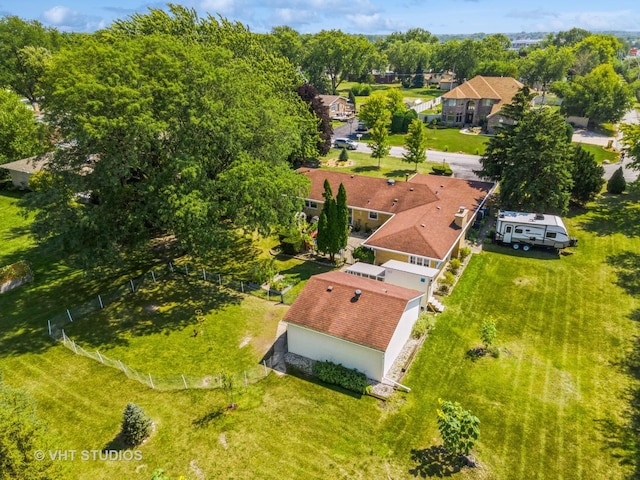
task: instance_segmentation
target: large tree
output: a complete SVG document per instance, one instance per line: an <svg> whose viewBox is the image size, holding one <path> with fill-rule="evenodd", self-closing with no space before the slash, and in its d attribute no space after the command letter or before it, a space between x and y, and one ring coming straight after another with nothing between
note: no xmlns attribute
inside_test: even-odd
<svg viewBox="0 0 640 480"><path fill-rule="evenodd" d="M571 49L567 47L559 48L552 45L544 49L536 49L528 53L520 62L520 75L525 83L533 86L539 83L544 94L551 83L563 79L574 61L574 57Z"/></svg>
<svg viewBox="0 0 640 480"><path fill-rule="evenodd" d="M271 232L272 228L291 221L308 189L308 182L290 168L290 158L306 156L317 139L315 119L294 89L298 79L288 60L262 53L264 63L256 61L259 44L247 50L235 41L243 32L231 27L230 50L203 42L194 44L190 37L144 34L99 34L55 55L47 75L46 111L49 120L69 142L57 152L46 177L28 203L37 209L34 230L41 237L50 237L85 263L116 262L123 249L141 246L155 236L171 234L191 253L206 258L221 248L230 247L239 231ZM91 194L91 204L79 206L73 201L77 193ZM224 37L225 26L215 28L218 36Z"/></svg>
<svg viewBox="0 0 640 480"><path fill-rule="evenodd" d="M340 239L338 215L336 200L333 196L332 190L329 181L325 178L323 195L324 202L318 224L317 237L316 236L318 250L323 253L329 253L331 261L334 261L335 256L340 250Z"/></svg>
<svg viewBox="0 0 640 480"><path fill-rule="evenodd" d="M343 249L347 247L349 234L349 210L347 200L347 192L342 182L341 181L336 198L336 227L338 238L338 245L339 249Z"/></svg>
<svg viewBox="0 0 640 480"><path fill-rule="evenodd" d="M427 140L428 142L426 129L423 122L419 119L415 119L409 124L408 134L405 139L405 144L406 152L403 156L404 160L415 164L415 170L417 173L418 165L426 160Z"/></svg>
<svg viewBox="0 0 640 480"><path fill-rule="evenodd" d="M507 127L490 140L485 154L481 159L482 168L478 173L482 176L500 182L500 202L504 208L523 211L563 213L567 211L573 185L571 165L573 150L567 135L563 117L549 108L534 109L526 108L520 111L519 117L514 125Z"/></svg>
<svg viewBox="0 0 640 480"><path fill-rule="evenodd" d="M378 159L378 169L380 169L380 165L381 159L388 155L390 150L389 139L389 133L387 123L382 119L378 119L370 130L371 142L370 146L371 150L371 157Z"/></svg>
<svg viewBox="0 0 640 480"><path fill-rule="evenodd" d="M55 461L48 454L56 448L48 433L46 424L39 418L34 401L24 392L13 388L5 384L0 375L0 478L7 479L38 480L53 480L65 478L65 462Z"/></svg>
<svg viewBox="0 0 640 480"><path fill-rule="evenodd" d="M46 129L45 125L36 121L33 111L20 101L20 97L14 93L0 88L0 164L35 155L44 151L46 147Z"/></svg>
<svg viewBox="0 0 640 480"><path fill-rule="evenodd" d="M323 103L316 88L308 82L298 87L297 91L300 96L309 106L310 111L317 117L317 127L319 138L317 145L318 154L325 155L330 151L331 145L331 137L333 133L333 129L329 113L329 107Z"/></svg>
<svg viewBox="0 0 640 480"><path fill-rule="evenodd" d="M572 164L571 168L573 183L571 194L572 200L578 203L583 204L593 199L601 190L605 182L603 178L604 172L604 168L597 163L593 154L585 150L577 143L573 148Z"/></svg>
<svg viewBox="0 0 640 480"><path fill-rule="evenodd" d="M572 82L555 82L551 88L563 99L561 110L564 114L588 117L592 123L611 122L618 122L632 105L632 89L614 70L610 64L604 64L595 68L586 75L575 77Z"/></svg>
<svg viewBox="0 0 640 480"><path fill-rule="evenodd" d="M11 89L18 94L28 99L31 103L35 103L42 93L41 83L43 71L50 54L58 49L65 37L54 29L45 28L39 21L26 21L14 16L8 16L0 18L0 86Z"/></svg>

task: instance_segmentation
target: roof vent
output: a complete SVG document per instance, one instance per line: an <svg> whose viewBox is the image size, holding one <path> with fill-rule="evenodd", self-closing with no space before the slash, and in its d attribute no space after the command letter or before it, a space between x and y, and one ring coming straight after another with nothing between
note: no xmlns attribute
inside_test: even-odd
<svg viewBox="0 0 640 480"><path fill-rule="evenodd" d="M439 206L437 206L437 209L439 210L442 208Z"/></svg>
<svg viewBox="0 0 640 480"><path fill-rule="evenodd" d="M388 179L387 182L387 184L392 186L393 185L395 184L395 180L393 179Z"/></svg>
<svg viewBox="0 0 640 480"><path fill-rule="evenodd" d="M459 210L458 211L459 213L463 213L465 211L466 207L464 206L459 206Z"/></svg>
<svg viewBox="0 0 640 480"><path fill-rule="evenodd" d="M331 292L333 290L333 286L331 285L329 285L326 290L327 292Z"/></svg>
<svg viewBox="0 0 640 480"><path fill-rule="evenodd" d="M424 228L427 226L424 224L420 224L421 227Z"/></svg>
<svg viewBox="0 0 640 480"><path fill-rule="evenodd" d="M440 185L441 188L445 188L445 185Z"/></svg>
<svg viewBox="0 0 640 480"><path fill-rule="evenodd" d="M356 297L359 297L362 293L360 289L356 289L355 292Z"/></svg>
<svg viewBox="0 0 640 480"><path fill-rule="evenodd" d="M413 190L414 192L414 188L412 187L408 190L412 192Z"/></svg>
<svg viewBox="0 0 640 480"><path fill-rule="evenodd" d="M544 220L544 214L537 213L535 216L535 219L538 220Z"/></svg>
<svg viewBox="0 0 640 480"><path fill-rule="evenodd" d="M352 175L349 177L353 179L354 177L354 175Z"/></svg>

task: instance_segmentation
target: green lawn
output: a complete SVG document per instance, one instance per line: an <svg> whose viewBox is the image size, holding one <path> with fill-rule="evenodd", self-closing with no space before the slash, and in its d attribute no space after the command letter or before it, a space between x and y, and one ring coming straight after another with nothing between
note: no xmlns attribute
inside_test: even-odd
<svg viewBox="0 0 640 480"><path fill-rule="evenodd" d="M619 160L619 152L612 152L605 150L602 146L580 143L581 147L585 150L593 154L598 164L602 164L604 160L609 160L610 163L617 163Z"/></svg>
<svg viewBox="0 0 640 480"><path fill-rule="evenodd" d="M401 158L389 156L382 158L380 162L380 170L378 170L378 160L373 158L367 153L348 151L349 161L354 163L347 166L323 167L328 170L349 173L372 176L384 176L384 177L404 180L407 173L412 176L415 172L415 164L407 162ZM418 165L418 172L426 174L431 173L431 167L436 164L442 165L441 162L427 162ZM340 156L340 149L333 148L323 160L336 159Z"/></svg>
<svg viewBox="0 0 640 480"><path fill-rule="evenodd" d="M35 283L0 296L0 367L8 384L25 388L38 402L40 415L48 423L60 449L103 449L116 437L126 402L138 402L156 422L156 431L142 447L143 461L69 461L70 478L150 478L152 470L162 466L173 479L181 475L196 479L200 470L206 478L263 479L298 478L423 478L443 472L433 447L440 444L435 415L438 397L459 401L481 419L481 437L475 453L483 467L462 472L453 478L539 479L622 478L632 475L634 458L627 440L629 407L626 397L639 386L626 372L625 366L639 361L630 357L640 311L640 248L640 199L629 196L602 198L585 213L575 213L566 219L567 226L580 242L573 255L559 257L542 252L519 252L489 245L483 254L474 256L454 292L403 383L413 388L411 394L397 394L386 404L367 396L359 398L296 376L271 376L245 389L241 384L235 389L236 412L223 410L229 399L219 390L156 391L125 378L123 374L49 342L42 323L66 303L89 297L101 286L89 281L23 237L26 220L15 217L15 199L0 192L0 239L12 241L2 244L2 261L23 256L32 262L36 276ZM179 339L181 328L122 331L122 336L131 346L131 353L98 323L92 339L89 325L76 327L86 340L129 356L130 361L158 366L171 362L172 353L195 366L199 360L218 369L205 344L196 345L203 337ZM230 331L225 342L231 349L253 322L272 328L265 318L274 304L251 299L243 316L234 302L207 315L206 328L226 323ZM500 357L469 361L465 352L479 343L479 323L490 314L497 319ZM181 301L178 287L175 292L165 291L166 305L198 299L208 305L206 291L194 289ZM154 297L120 308L113 317L135 313L150 301L162 303ZM244 358L240 348L226 360L239 366L256 358L257 350ZM186 358L190 345L196 360Z"/></svg>

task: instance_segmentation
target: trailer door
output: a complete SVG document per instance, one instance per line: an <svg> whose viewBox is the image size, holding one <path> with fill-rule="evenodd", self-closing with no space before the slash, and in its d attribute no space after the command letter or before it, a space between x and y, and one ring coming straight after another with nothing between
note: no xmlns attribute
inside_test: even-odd
<svg viewBox="0 0 640 480"><path fill-rule="evenodd" d="M505 228L503 239L504 242L507 243L511 243L512 231L513 228L512 225L506 225Z"/></svg>

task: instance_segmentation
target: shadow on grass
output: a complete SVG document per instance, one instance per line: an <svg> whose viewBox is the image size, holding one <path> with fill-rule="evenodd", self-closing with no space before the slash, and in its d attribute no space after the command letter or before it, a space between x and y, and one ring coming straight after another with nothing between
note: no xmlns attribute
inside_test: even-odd
<svg viewBox="0 0 640 480"><path fill-rule="evenodd" d="M287 370L287 374L308 382L322 387L333 391L339 393L349 396L356 399L361 399L363 395L350 390L345 389L336 385L330 384L325 383L321 381L316 377L308 375L296 368L288 365Z"/></svg>
<svg viewBox="0 0 640 480"><path fill-rule="evenodd" d="M392 170L388 172L384 173L384 176L390 178L400 178L404 179L407 175L410 177L416 174L415 168L410 168L412 169L400 169Z"/></svg>
<svg viewBox="0 0 640 480"><path fill-rule="evenodd" d="M224 414L225 408L220 407L208 413L199 418L192 421L192 426L199 428L203 428L207 427L216 420Z"/></svg>
<svg viewBox="0 0 640 480"><path fill-rule="evenodd" d="M102 311L97 311L67 326L67 334L84 347L96 349L106 346L128 345L128 337L161 334L168 335L173 331L195 326L194 331L200 331L197 311L201 311L203 316L212 311L219 310L229 305L241 303L242 296L234 291L190 277L174 276L167 280L154 283L131 294L126 295Z"/></svg>
<svg viewBox="0 0 640 480"><path fill-rule="evenodd" d="M380 169L375 165L366 165L364 166L357 166L352 168L352 172L354 173L373 172L379 172Z"/></svg>
<svg viewBox="0 0 640 480"><path fill-rule="evenodd" d="M623 234L629 237L635 237L640 236L640 222L637 221L640 216L640 195L636 193L627 193L629 194L615 195L605 194L595 202L586 219L580 226L586 230L601 236L605 236L617 233Z"/></svg>
<svg viewBox="0 0 640 480"><path fill-rule="evenodd" d="M532 247L529 251L525 252L521 250L514 250L510 245L502 245L494 243L484 243L483 250L494 253L516 257L525 258L533 258L541 260L560 260L560 255L556 250L552 249L538 248Z"/></svg>
<svg viewBox="0 0 640 480"><path fill-rule="evenodd" d="M608 256L605 261L615 270L617 275L616 284L623 289L629 294L633 296L640 296L640 254L630 251L626 251L618 254Z"/></svg>
<svg viewBox="0 0 640 480"><path fill-rule="evenodd" d="M425 478L430 477L448 477L461 471L462 464L457 457L449 453L444 446L433 446L428 448L418 450L414 448L411 452L411 460L416 463L416 467L409 469L409 474L415 477Z"/></svg>
<svg viewBox="0 0 640 480"><path fill-rule="evenodd" d="M121 430L113 439L106 444L102 450L103 452L112 451L120 451L125 450L129 448L125 442Z"/></svg>

